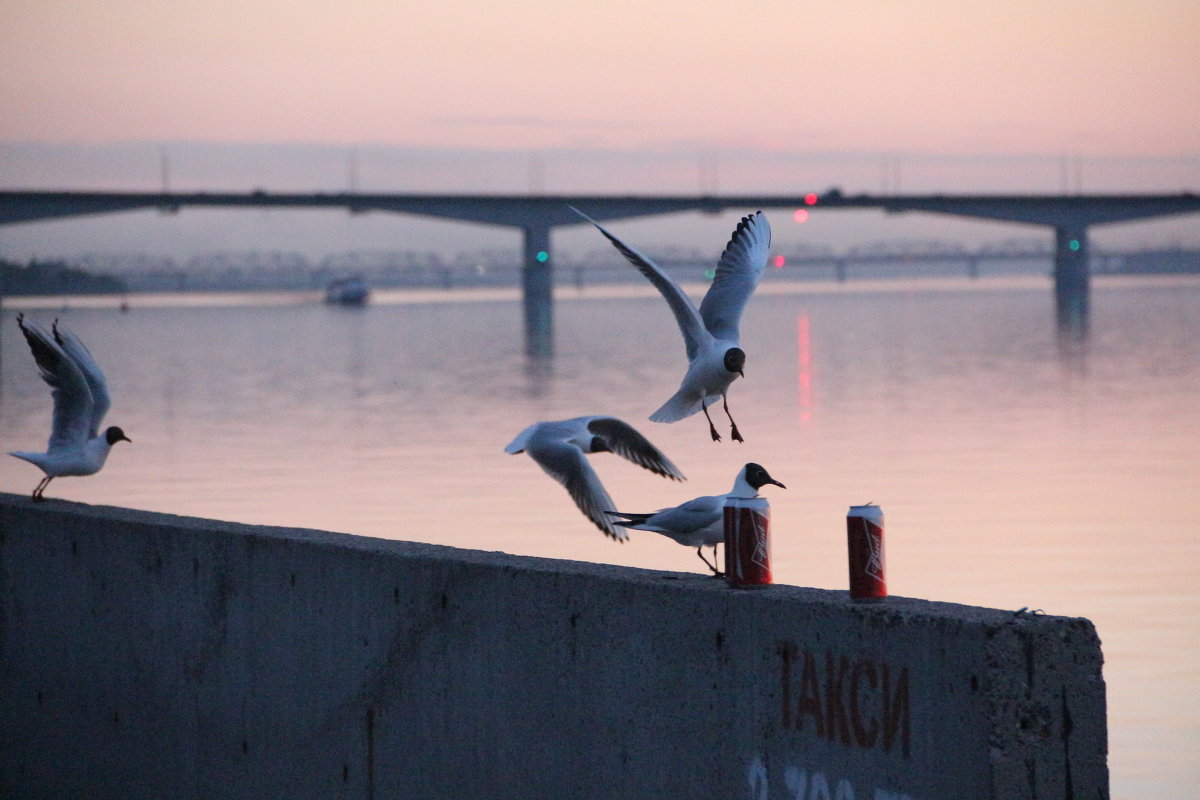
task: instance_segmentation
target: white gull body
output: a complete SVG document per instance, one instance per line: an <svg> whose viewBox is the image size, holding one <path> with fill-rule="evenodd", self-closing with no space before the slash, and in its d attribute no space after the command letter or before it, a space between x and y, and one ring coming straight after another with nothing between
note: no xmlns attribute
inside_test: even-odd
<svg viewBox="0 0 1200 800"><path fill-rule="evenodd" d="M118 441L130 441L119 427L110 427L101 433L99 427L110 406L110 398L103 374L88 350L76 336L55 322L50 334L32 322L26 323L23 315L18 315L18 324L29 345L43 379L52 389L53 407L52 428L46 452L11 451L11 455L37 465L45 475L33 492L33 500L40 500L47 485L55 477L93 475L103 467L113 445Z"/></svg>
<svg viewBox="0 0 1200 800"><path fill-rule="evenodd" d="M623 518L617 525L629 528L659 533L683 545L696 548L698 555L715 574L721 574L714 563L709 563L702 551L703 546L712 546L715 562L717 545L724 541L724 506L730 497L743 498L756 497L761 487L769 483L786 489L783 484L771 477L763 467L755 463L747 463L738 473L730 492L721 495L697 497L680 505L648 513L633 513L610 511L610 515Z"/></svg>
<svg viewBox="0 0 1200 800"><path fill-rule="evenodd" d="M720 400L731 423L731 437L740 443L743 439L728 409L727 392L732 382L739 376L744 377L745 354L740 345L739 325L744 308L764 274L771 241L771 228L761 211L742 218L720 258L714 279L698 309L677 283L648 257L626 244L578 209L573 209L597 228L660 292L672 310L684 339L689 366L677 392L649 417L652 421L672 423L703 411L709 422L711 436L715 442L721 439L708 414L708 406Z"/></svg>
<svg viewBox="0 0 1200 800"><path fill-rule="evenodd" d="M587 458L588 453L612 452L659 475L676 480L685 480L682 472L641 434L625 422L609 416L583 416L567 420L538 422L524 429L504 450L511 455L525 452L549 475L565 487L581 512L609 537L622 542L628 539L627 532L613 523L606 513L614 504Z"/></svg>

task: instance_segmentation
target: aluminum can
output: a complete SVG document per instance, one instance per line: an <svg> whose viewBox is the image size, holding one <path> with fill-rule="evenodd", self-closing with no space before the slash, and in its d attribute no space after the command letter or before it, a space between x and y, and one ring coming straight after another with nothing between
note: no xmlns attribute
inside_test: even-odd
<svg viewBox="0 0 1200 800"><path fill-rule="evenodd" d="M858 601L870 601L879 600L887 596L886 577L886 565L884 547L884 516L881 507L869 504L850 507L847 517L847 531L850 597Z"/></svg>
<svg viewBox="0 0 1200 800"><path fill-rule="evenodd" d="M725 572L729 585L739 588L761 588L771 585L770 509L768 499L760 497L728 498L724 506Z"/></svg>

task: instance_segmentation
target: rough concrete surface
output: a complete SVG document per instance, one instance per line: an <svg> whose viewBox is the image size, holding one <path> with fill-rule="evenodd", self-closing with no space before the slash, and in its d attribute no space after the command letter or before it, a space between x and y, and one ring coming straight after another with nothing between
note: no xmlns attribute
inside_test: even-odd
<svg viewBox="0 0 1200 800"><path fill-rule="evenodd" d="M842 800L969 798L1107 798L1105 701L1100 644L1091 622L894 597L877 604L854 604L844 592L777 586L759 591L735 590L710 577L522 557L313 531L259 527L0 494L0 796L27 798L788 798Z"/></svg>

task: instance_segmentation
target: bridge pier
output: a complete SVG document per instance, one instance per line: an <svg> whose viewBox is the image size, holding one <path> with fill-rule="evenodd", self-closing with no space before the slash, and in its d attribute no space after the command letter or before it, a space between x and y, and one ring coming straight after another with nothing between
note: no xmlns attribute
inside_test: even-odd
<svg viewBox="0 0 1200 800"><path fill-rule="evenodd" d="M1088 230L1085 224L1076 223L1055 226L1055 250L1054 273L1057 322L1060 328L1080 331L1086 327L1089 314L1090 273L1088 250Z"/></svg>
<svg viewBox="0 0 1200 800"><path fill-rule="evenodd" d="M319 208L340 207L357 214L372 211L419 214L468 222L518 227L524 231L523 285L526 351L533 358L553 356L552 303L553 268L550 257L550 226L580 223L568 206L587 208L601 220L689 211L718 212L727 209L793 209L814 205L821 210L874 208L894 212L918 211L1056 227L1055 290L1059 326L1085 331L1089 312L1088 226L1200 212L1200 193L1125 195L891 195L887 196L849 195L833 190L821 196L777 195L695 196L521 195L365 194L357 192L338 194L242 193L0 191L0 226L96 214L159 208L173 212L186 207L227 208L242 207ZM837 281L847 279L847 263L834 261ZM974 275L978 264L969 266Z"/></svg>
<svg viewBox="0 0 1200 800"><path fill-rule="evenodd" d="M552 307L553 271L550 244L550 226L542 224L524 227L522 280L525 333L525 347L527 355L533 358L547 358L553 356L553 311Z"/></svg>

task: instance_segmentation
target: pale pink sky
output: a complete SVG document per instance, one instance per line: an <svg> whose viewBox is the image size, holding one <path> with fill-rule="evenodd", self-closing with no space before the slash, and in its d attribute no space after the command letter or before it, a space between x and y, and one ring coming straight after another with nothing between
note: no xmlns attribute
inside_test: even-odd
<svg viewBox="0 0 1200 800"><path fill-rule="evenodd" d="M106 143L131 141L304 142L349 146L371 144L529 150L571 147L663 150L681 146L809 151L893 151L966 154L1075 153L1085 156L1192 156L1200 151L1200 4L1190 0L1053 0L861 2L629 0L603 2L463 0L439 2L268 0L0 0L0 142Z"/></svg>
<svg viewBox="0 0 1200 800"><path fill-rule="evenodd" d="M1200 2L1193 0L962 0L698 2L694 0L446 0L442 2L381 0L0 0L0 188L328 191L575 192L798 192L839 187L849 192L1172 192L1200 189ZM222 248L296 249L313 256L362 247L461 249L517 245L513 231L387 215L275 215L276 231L259 215L196 212L165 219L149 213L5 227L0 255L54 257L95 250L164 252L173 256ZM894 237L990 240L1046 231L925 215L825 215L778 234L840 246ZM1098 228L1095 238L1164 243L1197 241L1197 214L1146 223ZM641 242L691 235L713 223L695 215L685 220L648 220ZM590 247L587 237L568 229L558 238L568 246Z"/></svg>

